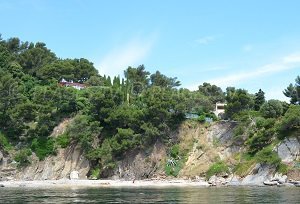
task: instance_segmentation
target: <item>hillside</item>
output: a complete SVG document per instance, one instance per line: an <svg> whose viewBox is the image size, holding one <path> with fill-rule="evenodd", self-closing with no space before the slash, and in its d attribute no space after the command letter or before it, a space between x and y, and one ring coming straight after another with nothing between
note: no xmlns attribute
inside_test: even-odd
<svg viewBox="0 0 300 204"><path fill-rule="evenodd" d="M222 180L235 177L242 178L249 183L256 178L246 176L258 173L265 177L276 172L297 178L299 167L300 97L300 75L282 93L290 99L290 103L273 99L266 101L264 92L260 89L253 95L243 88L227 87L225 92L218 86L205 82L194 91L179 87L182 83L175 77L169 77L158 71L151 73L142 65L135 67L127 67L124 71L124 78L100 75L92 63L86 59L61 59L42 42L23 42L17 37L4 40L0 37L0 145L1 179L53 179L74 177L95 179L104 178L140 179L153 178L200 178ZM218 102L223 103L223 112L217 116L213 113Z"/></svg>
<svg viewBox="0 0 300 204"><path fill-rule="evenodd" d="M272 164L263 164L256 161L251 161L251 166L242 162L241 155L246 151L246 147L242 144L236 141L234 137L234 130L237 126L236 122L223 121L209 124L204 124L194 121L188 120L181 125L178 130L173 132L170 137L172 141L173 146L168 146L158 141L152 146L145 149L137 149L129 152L120 160L116 162L116 167L108 171L103 171L99 177L103 178L133 180L136 179L166 179L179 178L197 180L209 179L209 176L214 176L209 181L216 185L226 184L255 185L262 185L264 181L271 180L274 176L278 175L278 169ZM30 165L19 168L10 155L4 154L3 149L0 154L1 156L0 175L2 180L46 180L69 179L72 172L78 172L79 179L96 179L93 163L86 158L82 149L76 142L71 142L70 145L64 148L58 148L56 155L50 156L41 161L34 154L30 156ZM274 146L273 151L277 154L284 164L288 165L289 169L284 173L287 177L283 177L286 181L291 180L300 180L300 170L299 166L300 148L299 136L287 138ZM66 120L59 125L54 130L50 137L56 137L60 134L66 131L66 127L70 124L72 120ZM217 164L224 164L224 168L211 173L212 167ZM175 162L172 165L170 161Z"/></svg>

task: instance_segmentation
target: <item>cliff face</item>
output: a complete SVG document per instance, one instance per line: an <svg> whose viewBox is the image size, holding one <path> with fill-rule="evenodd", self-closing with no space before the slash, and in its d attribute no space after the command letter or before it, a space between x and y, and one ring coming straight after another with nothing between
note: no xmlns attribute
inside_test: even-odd
<svg viewBox="0 0 300 204"><path fill-rule="evenodd" d="M90 162L83 156L83 152L79 145L75 143L71 143L68 147L64 149L58 147L56 155L49 156L42 161L40 161L34 153L30 157L30 164L25 167L17 167L17 163L13 160L12 156L7 154L5 155L2 153L5 152L0 150L0 180L10 180L14 179L19 180L39 180L62 179L69 179L71 173L77 171L79 179L86 179L88 173L90 169ZM63 134L71 120L66 119L56 127L50 137L56 137L61 134Z"/></svg>
<svg viewBox="0 0 300 204"><path fill-rule="evenodd" d="M44 161L39 161L37 157L33 155L30 165L17 172L14 179L21 180L48 180L55 179L70 178L71 171L78 171L80 179L86 179L90 168L90 165L88 160L84 158L83 153L80 147L76 144L72 144L65 149L59 149L56 156L51 156L47 157Z"/></svg>
<svg viewBox="0 0 300 204"><path fill-rule="evenodd" d="M203 177L211 165L220 160L224 161L229 166L237 165L238 159L234 157L239 153L244 150L243 144L236 141L233 132L236 122L222 122L212 123L209 125L205 125L194 122L186 122L182 124L180 128L172 133L169 137L169 144L177 144L187 152L183 163L178 175L179 178L196 178ZM0 180L8 180L12 179L23 180L44 180L70 178L71 172L78 172L79 179L86 179L91 167L90 162L86 159L80 146L75 143L71 143L66 149L59 148L56 155L47 157L44 161L39 161L37 157L33 154L31 157L31 164L24 168L18 168L17 165L10 156L0 149ZM131 151L124 155L124 159L116 162L116 167L113 171L107 172L102 172L102 177L106 178L131 180L134 179L140 179L155 178L159 179L167 177L165 169L167 163L170 158L170 148L158 140L153 146ZM266 180L271 180L277 172L273 166L257 164L254 163L247 171L243 177L238 177L233 174L229 175L226 182L235 182L239 184L250 185L260 185ZM285 139L275 146L274 149L283 162L293 167L299 164L300 152L300 148L299 135ZM51 137L55 137L63 133L70 120L66 120L55 128ZM300 173L299 168L295 168L287 173L287 179L300 180Z"/></svg>

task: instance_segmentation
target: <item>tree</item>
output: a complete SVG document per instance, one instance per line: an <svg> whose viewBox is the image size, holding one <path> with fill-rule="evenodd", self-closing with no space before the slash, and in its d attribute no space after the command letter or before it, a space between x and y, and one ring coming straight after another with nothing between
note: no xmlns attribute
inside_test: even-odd
<svg viewBox="0 0 300 204"><path fill-rule="evenodd" d="M254 108L256 111L260 111L259 110L263 103L264 105L265 101L265 94L260 88L259 90L256 94L255 92L255 97Z"/></svg>
<svg viewBox="0 0 300 204"><path fill-rule="evenodd" d="M141 93L143 89L147 87L149 84L149 77L150 73L147 71L145 69L144 65L141 65L136 68L129 67L124 71L124 75L126 79L126 85L128 89L128 93L131 94L137 95Z"/></svg>
<svg viewBox="0 0 300 204"><path fill-rule="evenodd" d="M226 96L227 106L225 106L225 112L229 118L233 117L237 114L242 111L249 110L253 107L254 101L253 103L253 99L247 91L243 89L236 89L233 87L228 87L226 90Z"/></svg>
<svg viewBox="0 0 300 204"><path fill-rule="evenodd" d="M169 88L173 88L181 85L180 82L181 81L178 81L176 77L172 78L170 76L170 78L162 74L158 71L156 71L156 73L151 75L150 78L152 87L153 86L157 86Z"/></svg>
<svg viewBox="0 0 300 204"><path fill-rule="evenodd" d="M290 98L290 103L293 104L298 104L299 106L300 102L300 76L297 76L296 80L295 78L295 85L291 84L286 88L283 92L285 96Z"/></svg>
<svg viewBox="0 0 300 204"><path fill-rule="evenodd" d="M205 96L209 97L209 98L214 104L218 102L224 102L225 98L225 96L221 88L215 85L212 85L209 83L204 82L203 84L198 87L198 91L204 95Z"/></svg>
<svg viewBox="0 0 300 204"><path fill-rule="evenodd" d="M105 82L103 77L97 76L91 76L86 82L87 85L94 86L104 86Z"/></svg>
<svg viewBox="0 0 300 204"><path fill-rule="evenodd" d="M270 99L272 100L270 100L266 102L261 106L260 111L263 117L268 118L276 118L282 115L283 111L282 103L278 100Z"/></svg>
<svg viewBox="0 0 300 204"><path fill-rule="evenodd" d="M299 130L300 128L300 106L296 105L291 105L287 111L282 119L280 126L280 131L283 133L289 131L295 130Z"/></svg>
<svg viewBox="0 0 300 204"><path fill-rule="evenodd" d="M34 45L34 47L30 47L23 52L18 55L17 59L18 63L22 66L25 72L28 73L32 74L34 76L36 75L36 71L40 68L55 61L56 59L56 55L48 49L47 48L45 43L44 43L39 42Z"/></svg>

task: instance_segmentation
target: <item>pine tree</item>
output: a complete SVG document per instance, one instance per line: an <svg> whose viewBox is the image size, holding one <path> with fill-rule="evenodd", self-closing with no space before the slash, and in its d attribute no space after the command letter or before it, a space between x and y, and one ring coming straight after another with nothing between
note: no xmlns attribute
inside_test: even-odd
<svg viewBox="0 0 300 204"><path fill-rule="evenodd" d="M254 108L257 112L259 110L263 103L264 105L265 101L265 94L260 88L259 90L256 94L255 92L255 101Z"/></svg>

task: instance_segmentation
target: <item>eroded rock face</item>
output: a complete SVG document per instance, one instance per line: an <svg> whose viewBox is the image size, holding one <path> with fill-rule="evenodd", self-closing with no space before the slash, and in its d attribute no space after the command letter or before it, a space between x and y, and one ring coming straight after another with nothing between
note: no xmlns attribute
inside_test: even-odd
<svg viewBox="0 0 300 204"><path fill-rule="evenodd" d="M265 165L257 164L253 169L251 173L244 178L241 183L241 185L261 185L265 184L263 182L267 180L271 180L273 173L274 175L275 169L268 165Z"/></svg>
<svg viewBox="0 0 300 204"><path fill-rule="evenodd" d="M123 160L118 163L118 168L115 170L113 178L116 179L120 179L120 178L128 180L139 179L143 179L151 177L153 177L158 173L157 171L162 161L166 156L166 151L165 147L162 143L158 142L156 142L153 148L150 152L146 153L148 152L137 151L129 153Z"/></svg>
<svg viewBox="0 0 300 204"><path fill-rule="evenodd" d="M71 172L76 171L78 172L78 179L86 179L88 173L90 169L90 165L88 160L83 156L83 153L79 145L73 144L65 149L59 149L56 156L51 156L47 157L44 161L38 161L37 157L33 156L31 164L29 166L22 169L15 175L15 179L22 180L43 180L62 179L64 178L69 180Z"/></svg>
<svg viewBox="0 0 300 204"><path fill-rule="evenodd" d="M289 163L299 159L300 157L300 145L299 138L295 137L291 137L293 138L287 138L279 144L276 148L278 155L284 163Z"/></svg>

